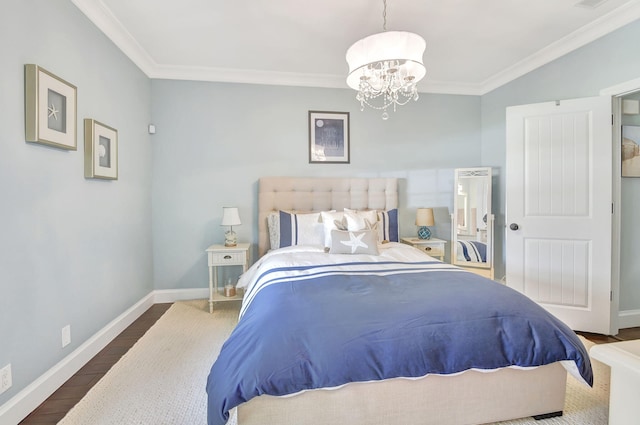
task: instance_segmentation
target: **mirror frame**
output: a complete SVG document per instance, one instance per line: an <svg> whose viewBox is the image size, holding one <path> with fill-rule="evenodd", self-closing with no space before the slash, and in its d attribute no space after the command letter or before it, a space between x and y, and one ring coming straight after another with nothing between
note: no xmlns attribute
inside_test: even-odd
<svg viewBox="0 0 640 425"><path fill-rule="evenodd" d="M475 167L473 168L458 168L454 170L453 212L451 215L451 263L457 266L468 270L492 279L494 278L493 256L494 244L494 216L492 213L492 167ZM457 256L458 242L459 238L458 231L459 226L465 226L464 220L466 220L469 214L465 214L464 218L460 217L458 213L460 208L468 209L468 203L459 199L458 192L459 187L463 179L471 179L482 179L486 184L487 189L485 202L487 207L486 236L486 262L458 261Z"/></svg>

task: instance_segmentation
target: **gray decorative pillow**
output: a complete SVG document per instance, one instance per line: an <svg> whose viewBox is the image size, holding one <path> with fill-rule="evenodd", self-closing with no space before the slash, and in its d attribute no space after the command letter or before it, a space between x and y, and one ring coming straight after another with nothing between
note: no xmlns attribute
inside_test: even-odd
<svg viewBox="0 0 640 425"><path fill-rule="evenodd" d="M379 255L377 243L378 236L376 230L347 231L333 230L331 232L331 246L328 253L335 254L360 254Z"/></svg>

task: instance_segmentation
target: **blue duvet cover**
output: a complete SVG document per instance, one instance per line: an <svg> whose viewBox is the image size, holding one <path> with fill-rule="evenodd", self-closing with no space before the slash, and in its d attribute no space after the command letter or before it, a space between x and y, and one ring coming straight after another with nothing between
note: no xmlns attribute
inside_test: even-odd
<svg viewBox="0 0 640 425"><path fill-rule="evenodd" d="M230 409L261 394L286 395L304 390L339 386L350 382L378 380L400 377L419 377L429 374L452 374L473 368L492 369L513 366L538 366L562 360L573 360L582 378L591 386L593 377L587 352L575 333L560 321L523 295L503 285L423 256L426 261L411 262L381 261L375 263L349 262L338 267L334 264L289 266L261 272L247 294L239 323L224 345L210 372L207 383L209 425L225 425Z"/></svg>

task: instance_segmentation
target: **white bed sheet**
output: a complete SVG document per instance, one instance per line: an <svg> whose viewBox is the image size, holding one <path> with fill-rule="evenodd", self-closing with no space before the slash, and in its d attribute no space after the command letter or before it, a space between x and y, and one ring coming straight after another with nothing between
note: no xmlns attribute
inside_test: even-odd
<svg viewBox="0 0 640 425"><path fill-rule="evenodd" d="M405 244L394 242L378 244L379 255L357 254L332 254L326 253L323 246L317 245L303 245L291 246L269 251L250 267L240 278L236 287L249 289L257 274L264 270L265 263L268 263L269 267L285 267L299 265L328 264L336 264L356 262L373 262L396 261L412 262L425 261L440 261L423 252ZM295 254L300 253L305 253L304 257Z"/></svg>

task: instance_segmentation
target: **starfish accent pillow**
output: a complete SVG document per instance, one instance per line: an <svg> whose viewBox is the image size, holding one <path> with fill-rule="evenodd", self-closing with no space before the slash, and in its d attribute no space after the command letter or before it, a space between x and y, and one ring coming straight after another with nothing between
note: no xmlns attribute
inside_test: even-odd
<svg viewBox="0 0 640 425"><path fill-rule="evenodd" d="M361 254L378 255L378 235L376 230L347 231L333 230L331 232L331 245L329 251L330 254Z"/></svg>

